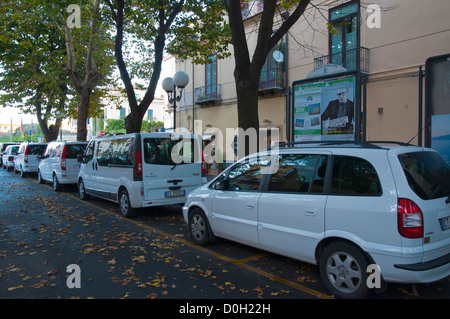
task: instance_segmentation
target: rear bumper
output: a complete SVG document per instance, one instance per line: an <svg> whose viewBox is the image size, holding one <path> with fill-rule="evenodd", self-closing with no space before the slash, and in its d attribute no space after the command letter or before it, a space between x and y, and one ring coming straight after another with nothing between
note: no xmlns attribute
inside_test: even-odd
<svg viewBox="0 0 450 319"><path fill-rule="evenodd" d="M406 264L394 264L394 267L398 269L413 271L425 271L429 270L450 264L450 253L439 258L422 263Z"/></svg>

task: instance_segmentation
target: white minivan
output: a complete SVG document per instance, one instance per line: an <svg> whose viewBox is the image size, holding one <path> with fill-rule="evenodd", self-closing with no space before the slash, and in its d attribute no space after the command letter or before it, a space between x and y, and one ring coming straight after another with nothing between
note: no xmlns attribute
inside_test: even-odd
<svg viewBox="0 0 450 319"><path fill-rule="evenodd" d="M323 282L333 295L345 298L363 298L376 288L384 289L384 282L413 283L423 283L432 282L450 276L450 166L436 151L426 148L375 142L330 141L314 144L296 144L292 147L280 148L278 152L253 154L235 163L209 183L190 193L182 211L193 241L201 245L220 237L317 265Z"/></svg>
<svg viewBox="0 0 450 319"><path fill-rule="evenodd" d="M82 155L84 152L88 143L86 142L76 142L54 141L48 144L45 152L42 156L38 156L40 159L38 170L38 180L40 184L47 182L52 182L54 191L57 191L61 189L64 184L76 184L79 172L80 164L77 160L78 155Z"/></svg>
<svg viewBox="0 0 450 319"><path fill-rule="evenodd" d="M14 160L14 172L19 172L23 178L28 173L37 173L40 159L38 159L38 156L43 154L47 146L47 143L36 143L22 142L19 148L18 153Z"/></svg>
<svg viewBox="0 0 450 319"><path fill-rule="evenodd" d="M121 213L126 217L131 217L135 212L136 208L174 204L183 204L186 200L186 195L196 188L202 185L201 137L197 135L166 133L135 133L116 136L96 138L90 141L83 156L78 157L81 164L78 180L79 197L84 200L90 195L119 203Z"/></svg>

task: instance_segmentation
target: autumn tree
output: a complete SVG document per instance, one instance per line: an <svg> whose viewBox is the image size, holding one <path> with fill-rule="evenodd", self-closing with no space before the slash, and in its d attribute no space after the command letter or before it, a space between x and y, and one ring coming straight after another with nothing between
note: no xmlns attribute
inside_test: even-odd
<svg viewBox="0 0 450 319"><path fill-rule="evenodd" d="M251 57L241 11L240 1L230 0L223 0L227 12L229 21L229 27L231 31L234 54L235 66L234 74L237 96L238 126L244 130L254 128L257 132L259 131L258 98L259 82L262 68L271 49L275 46L302 15L309 4L311 0L263 0L263 10L260 16L259 25L257 28L257 44ZM274 25L274 19L276 14L280 9L284 10L289 9L289 13L275 29ZM248 154L248 143L245 143L246 147L245 154ZM240 137L239 144L244 142Z"/></svg>
<svg viewBox="0 0 450 319"><path fill-rule="evenodd" d="M74 21L65 20L64 26L67 55L67 61L65 69L78 96L77 111L77 140L81 141L86 140L87 134L87 121L90 108L92 104L91 98L96 88L100 82L106 80L112 71L113 62L112 53L112 42L107 31L107 24L103 19L105 18L100 7L100 0L86 1L83 6L83 13L76 7L73 8ZM77 25L77 18L81 20L81 14L86 17L83 24L79 20Z"/></svg>
<svg viewBox="0 0 450 319"><path fill-rule="evenodd" d="M140 1L134 0L105 0L110 9L116 31L115 38L115 58L125 90L131 112L125 119L127 133L141 131L142 120L149 106L153 100L157 84L160 77L163 58L163 54L167 51L182 58L193 57L197 62L206 61L206 57L216 53L220 58L228 55L227 48L229 41L229 29L224 27L224 14L221 0L177 0ZM149 79L144 97L138 102L134 89L133 79ZM140 56L137 61L129 57L134 54ZM132 46L125 46L128 42ZM166 47L167 43L171 44Z"/></svg>
<svg viewBox="0 0 450 319"><path fill-rule="evenodd" d="M62 120L67 117L78 118L78 140L86 140L86 118L95 115L101 105L100 100L110 73L114 66L112 51L112 42L103 26L98 6L93 6L89 0L78 1L81 15L81 26L75 30L65 30L65 21L69 14L66 9L71 4L69 0L56 2L49 0L23 0L19 1L5 1L0 7L0 20L2 27L0 31L0 89L4 92L0 97L1 104L20 108L25 113L36 114L38 122L47 141L56 140Z"/></svg>
<svg viewBox="0 0 450 319"><path fill-rule="evenodd" d="M68 102L68 79L62 67L65 49L64 40L52 18L46 15L46 7L41 1L6 1L0 7L0 64L0 89L2 93L0 97L0 103L4 106L11 106L20 108L24 113L36 114L38 122L47 141L55 140L57 138L62 118L54 116L64 111ZM54 124L49 123L54 119Z"/></svg>

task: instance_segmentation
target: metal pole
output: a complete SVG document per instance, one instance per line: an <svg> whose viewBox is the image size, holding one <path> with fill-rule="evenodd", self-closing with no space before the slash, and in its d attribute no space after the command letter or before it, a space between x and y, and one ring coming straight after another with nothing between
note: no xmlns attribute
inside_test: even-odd
<svg viewBox="0 0 450 319"><path fill-rule="evenodd" d="M174 88L173 93L174 91L173 102L174 118L173 126L173 130L175 133L176 125L176 102L177 98L176 93L176 87L174 84Z"/></svg>
<svg viewBox="0 0 450 319"><path fill-rule="evenodd" d="M422 146L422 134L423 108L423 79L424 75L422 70L422 66L419 66L418 81L419 81L418 86L418 146Z"/></svg>

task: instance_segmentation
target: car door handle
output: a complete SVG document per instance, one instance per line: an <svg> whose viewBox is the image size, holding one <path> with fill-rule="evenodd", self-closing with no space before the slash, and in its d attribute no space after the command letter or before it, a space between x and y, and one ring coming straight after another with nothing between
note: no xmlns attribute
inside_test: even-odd
<svg viewBox="0 0 450 319"><path fill-rule="evenodd" d="M307 209L309 210L305 210L304 214L307 216L313 216L317 215L317 210L315 209Z"/></svg>
<svg viewBox="0 0 450 319"><path fill-rule="evenodd" d="M254 209L254 203L251 202L247 202L246 204L246 208L249 209Z"/></svg>

